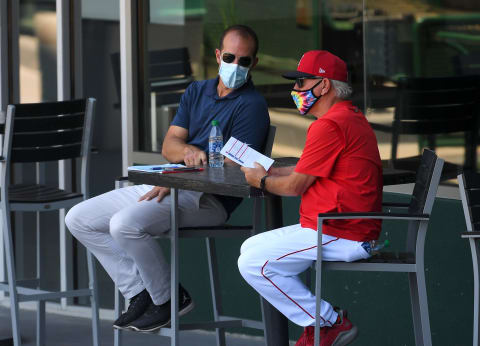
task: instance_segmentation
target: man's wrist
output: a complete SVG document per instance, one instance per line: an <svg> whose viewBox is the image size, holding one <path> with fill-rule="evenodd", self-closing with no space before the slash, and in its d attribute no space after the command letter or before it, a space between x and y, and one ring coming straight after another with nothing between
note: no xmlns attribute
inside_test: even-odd
<svg viewBox="0 0 480 346"><path fill-rule="evenodd" d="M266 179L270 176L267 174L263 176L260 181L260 188L262 191L266 191Z"/></svg>

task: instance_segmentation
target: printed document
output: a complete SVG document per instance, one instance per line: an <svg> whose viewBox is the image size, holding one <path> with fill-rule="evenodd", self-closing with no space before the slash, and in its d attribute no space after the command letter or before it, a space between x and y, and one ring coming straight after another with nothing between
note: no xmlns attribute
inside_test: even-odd
<svg viewBox="0 0 480 346"><path fill-rule="evenodd" d="M221 154L244 167L254 168L254 162L257 162L261 165L267 170L270 168L274 161L274 160L262 154L248 146L248 144L244 143L233 137L230 138L221 151Z"/></svg>

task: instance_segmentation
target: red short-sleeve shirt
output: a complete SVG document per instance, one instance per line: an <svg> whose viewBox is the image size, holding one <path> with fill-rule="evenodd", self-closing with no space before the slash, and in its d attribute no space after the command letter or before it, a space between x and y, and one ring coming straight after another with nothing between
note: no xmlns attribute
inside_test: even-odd
<svg viewBox="0 0 480 346"><path fill-rule="evenodd" d="M349 101L342 101L332 106L328 112L311 124L308 130L304 150L295 168L295 172L311 175L317 177L315 181L301 196L300 215L300 224L306 228L317 229L317 218L319 213L350 212L368 212L381 211L383 181L382 180L382 166L375 135L362 112ZM332 220L324 222L323 233L333 236L358 241L366 241L378 238L381 228L381 220Z"/></svg>

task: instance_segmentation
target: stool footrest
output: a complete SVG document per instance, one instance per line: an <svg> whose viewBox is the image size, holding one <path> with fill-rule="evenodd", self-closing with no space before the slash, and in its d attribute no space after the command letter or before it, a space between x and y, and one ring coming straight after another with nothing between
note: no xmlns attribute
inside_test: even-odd
<svg viewBox="0 0 480 346"><path fill-rule="evenodd" d="M31 292L27 293L24 293L19 290L19 302L32 301L48 300L52 299L65 298L87 296L92 296L92 289L84 289L64 291L56 292L52 292L37 290L27 289Z"/></svg>
<svg viewBox="0 0 480 346"><path fill-rule="evenodd" d="M462 238L480 238L480 232L478 231L470 231L468 232L462 232L461 235Z"/></svg>
<svg viewBox="0 0 480 346"><path fill-rule="evenodd" d="M248 319L241 319L242 323L242 327L250 328L255 329L264 330L264 323L260 321ZM219 317L220 321L226 321L231 320L238 319L238 317L234 317L230 316L220 315Z"/></svg>
<svg viewBox="0 0 480 346"><path fill-rule="evenodd" d="M236 328L243 327L242 320L240 319L233 319L235 320L215 321L210 321L194 323L188 323L180 324L179 329L180 331L191 330L201 330L217 328ZM172 333L171 327L166 327L159 330L160 331L150 332L146 332L144 333L171 337ZM127 331L133 331L131 330L124 330Z"/></svg>
<svg viewBox="0 0 480 346"><path fill-rule="evenodd" d="M18 286L34 286L39 284L40 280L41 279L35 278L28 278L30 279L26 279L16 280L17 287ZM2 284L8 286L8 281L0 281L0 288Z"/></svg>
<svg viewBox="0 0 480 346"><path fill-rule="evenodd" d="M19 302L34 301L41 301L62 298L88 296L92 295L92 289L83 289L63 291L45 291L45 290L16 286L17 290L18 298ZM4 291L9 292L10 290L8 284L2 282L0 285L0 291Z"/></svg>

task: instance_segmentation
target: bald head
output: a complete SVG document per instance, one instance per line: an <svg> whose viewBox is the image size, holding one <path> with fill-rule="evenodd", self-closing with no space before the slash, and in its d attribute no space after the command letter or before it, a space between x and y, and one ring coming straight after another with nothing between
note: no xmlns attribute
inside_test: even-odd
<svg viewBox="0 0 480 346"><path fill-rule="evenodd" d="M224 40L227 35L231 36L234 34L240 37L244 40L252 42L252 47L251 56L255 58L258 51L259 42L258 44L258 38L255 32L249 27L245 25L234 25L227 28L223 33L220 39L219 46L220 51L222 51L224 47Z"/></svg>

